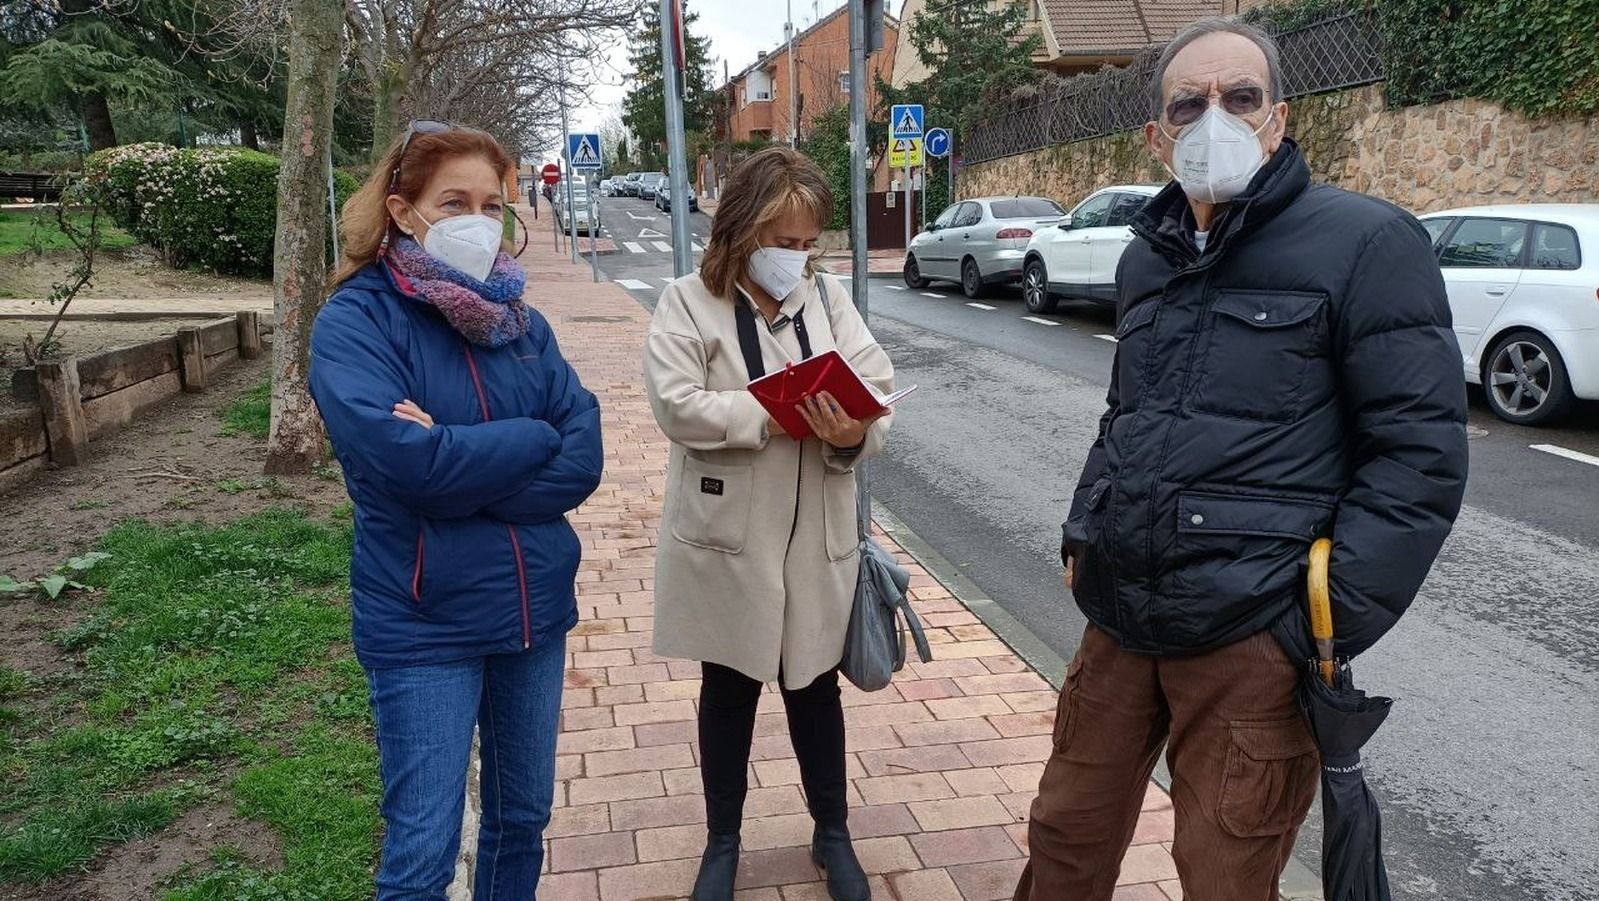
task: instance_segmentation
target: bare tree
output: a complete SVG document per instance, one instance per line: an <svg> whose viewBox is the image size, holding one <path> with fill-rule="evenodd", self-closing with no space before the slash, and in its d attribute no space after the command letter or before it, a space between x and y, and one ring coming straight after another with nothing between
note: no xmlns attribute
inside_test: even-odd
<svg viewBox="0 0 1599 901"><path fill-rule="evenodd" d="M327 167L332 137L336 82L343 50L340 9L328 0L291 0L288 11L289 39L286 109L278 191L274 270L276 323L274 332L271 419L265 470L272 474L303 474L324 458L325 431L307 388L310 330L316 314L326 296Z"/></svg>
<svg viewBox="0 0 1599 901"><path fill-rule="evenodd" d="M602 56L610 33L632 22L640 6L640 0L345 0L345 19L351 33L355 55L373 86L375 104L372 143L374 157L387 150L405 113L466 120L485 127L483 120L468 120L459 110L485 114L497 93L501 116L506 108L546 94L554 84L573 81L570 74ZM549 117L551 111L520 110L518 122Z"/></svg>

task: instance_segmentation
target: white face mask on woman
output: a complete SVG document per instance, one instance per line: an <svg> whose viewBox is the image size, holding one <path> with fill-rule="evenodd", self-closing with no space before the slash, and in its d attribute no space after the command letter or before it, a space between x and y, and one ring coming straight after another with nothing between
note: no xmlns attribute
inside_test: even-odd
<svg viewBox="0 0 1599 901"><path fill-rule="evenodd" d="M424 250L435 259L464 273L479 281L483 281L488 277L501 250L503 238L503 224L498 220L483 215L469 214L440 219L437 223L428 222L418 211L417 216L430 227L422 243Z"/></svg>
<svg viewBox="0 0 1599 901"><path fill-rule="evenodd" d="M1242 192L1265 163L1266 155L1257 137L1272 121L1274 111L1258 129L1251 129L1245 120L1212 105L1201 117L1183 130L1180 136L1174 139L1162 128L1162 133L1174 143L1172 164L1168 169L1189 197L1198 201L1215 204L1228 202Z"/></svg>
<svg viewBox="0 0 1599 901"><path fill-rule="evenodd" d="M751 254L747 267L748 276L774 299L780 301L785 299L803 282L810 255L807 251L770 247L761 247Z"/></svg>

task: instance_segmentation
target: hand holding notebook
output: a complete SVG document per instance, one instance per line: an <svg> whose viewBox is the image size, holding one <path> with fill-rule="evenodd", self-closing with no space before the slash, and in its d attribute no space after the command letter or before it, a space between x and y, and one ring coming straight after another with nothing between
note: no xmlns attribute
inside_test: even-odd
<svg viewBox="0 0 1599 901"><path fill-rule="evenodd" d="M863 379L835 349L787 366L750 383L749 390L787 434L796 440L803 440L812 436L814 432L799 409L806 399L825 393L831 396L851 419L867 422L886 414L890 406L917 389L914 385L884 397Z"/></svg>

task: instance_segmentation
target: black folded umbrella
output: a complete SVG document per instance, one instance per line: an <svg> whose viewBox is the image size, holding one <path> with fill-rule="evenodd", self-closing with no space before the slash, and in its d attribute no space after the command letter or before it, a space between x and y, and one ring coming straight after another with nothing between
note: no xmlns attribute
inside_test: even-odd
<svg viewBox="0 0 1599 901"><path fill-rule="evenodd" d="M1390 901L1391 895L1381 852L1381 818L1377 803L1366 782L1359 752L1387 717L1392 703L1390 698L1371 696L1354 687L1348 663L1337 666L1330 686L1317 671L1315 662L1302 679L1296 696L1321 753L1321 791L1324 826L1322 846L1323 885L1325 901Z"/></svg>

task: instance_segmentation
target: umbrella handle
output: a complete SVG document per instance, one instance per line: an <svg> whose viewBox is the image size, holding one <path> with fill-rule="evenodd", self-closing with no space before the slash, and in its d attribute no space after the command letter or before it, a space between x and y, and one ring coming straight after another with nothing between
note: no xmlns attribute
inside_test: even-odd
<svg viewBox="0 0 1599 901"><path fill-rule="evenodd" d="M1317 649L1319 674L1330 687L1333 683L1336 665L1334 660L1333 627L1329 585L1329 565L1333 542L1326 537L1315 540L1309 551L1307 582L1311 628Z"/></svg>

